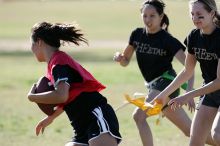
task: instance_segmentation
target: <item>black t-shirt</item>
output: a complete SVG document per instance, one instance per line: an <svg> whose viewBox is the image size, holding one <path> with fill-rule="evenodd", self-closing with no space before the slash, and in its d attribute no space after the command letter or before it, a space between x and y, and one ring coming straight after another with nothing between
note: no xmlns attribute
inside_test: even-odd
<svg viewBox="0 0 220 146"><path fill-rule="evenodd" d="M202 76L206 84L210 82L217 78L216 77L217 70L218 60L220 56L220 28L216 28L211 35L202 34L199 29L195 29L191 31L191 32L185 40L184 44L185 43L187 45L188 51L190 54L194 54L197 60L200 64L201 72L202 72Z"/></svg>
<svg viewBox="0 0 220 146"><path fill-rule="evenodd" d="M147 82L149 82L155 78L161 76L165 71L173 69L172 64L173 57L174 57L177 52L181 49L185 50L185 48L181 43L180 41L179 41L168 33L168 32L164 30L160 30L160 31L154 34L152 34L146 33L146 29L144 28L137 28L132 32L130 37L129 44L133 46L135 48L138 65L143 76Z"/></svg>

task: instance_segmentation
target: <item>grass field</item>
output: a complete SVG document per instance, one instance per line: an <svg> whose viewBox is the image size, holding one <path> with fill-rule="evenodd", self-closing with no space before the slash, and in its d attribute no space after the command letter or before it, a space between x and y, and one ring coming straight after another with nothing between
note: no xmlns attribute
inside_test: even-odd
<svg viewBox="0 0 220 146"><path fill-rule="evenodd" d="M6 40L9 46L20 41L28 42L30 29L33 24L39 21L50 21L55 22L66 21L68 22L77 21L86 34L91 43L94 41L102 42L107 41L106 46L100 49L94 48L90 46L86 46L81 49L77 48L67 51L86 68L100 81L108 88L102 92L108 99L111 104L115 108L122 104L124 100L123 93L127 93L131 95L135 92L147 92L143 84L143 79L136 64L135 57L129 66L125 68L121 67L112 61L112 57L115 51L120 51L125 44L119 42L125 42L126 43L132 29L142 25L139 12L139 8L142 1L128 1L124 0L118 1L100 1L62 1L44 1L0 2L0 19L3 20L0 24L0 42ZM50 146L61 146L72 137L72 129L65 114L64 114L48 127L43 135L36 137L34 131L36 123L45 116L39 110L35 104L28 101L26 95L31 85L41 76L45 73L45 64L37 62L34 57L26 47L26 51L22 48L16 48L17 51L7 51L8 47L2 48L0 43L0 61L2 68L0 74L1 78L0 83L0 104L1 108L0 113L0 145L3 146ZM167 6L167 13L171 20L170 32L171 32L180 39L183 40L191 28L191 23L188 15L187 2L185 1L166 0ZM159 126L154 125L157 117L153 117L149 120L155 139L155 146L188 146L188 139L180 131L164 118ZM131 116L134 106L129 105L116 113L119 119L121 132L123 139L121 146L142 146L134 123ZM202 81L200 73L197 67L196 72L196 88L200 85ZM181 70L182 66L174 60L174 66L177 72ZM113 48L112 45L115 41L120 43Z"/></svg>

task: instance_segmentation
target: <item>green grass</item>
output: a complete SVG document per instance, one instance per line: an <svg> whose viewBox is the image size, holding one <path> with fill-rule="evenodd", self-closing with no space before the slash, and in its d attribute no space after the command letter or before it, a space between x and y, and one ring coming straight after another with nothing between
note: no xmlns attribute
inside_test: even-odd
<svg viewBox="0 0 220 146"><path fill-rule="evenodd" d="M42 21L59 22L72 22L76 21L87 35L91 39L92 38L96 39L101 37L104 38L109 38L116 39L120 37L127 37L127 30L132 28L136 26L138 21L140 21L138 8L139 6L139 2L113 1L67 1L63 2L59 1L51 2L53 1L47 1L43 2L35 1L28 2L24 1L25 2L1 3L0 8L0 18L3 20L0 25L0 37L5 38L25 38L29 36L30 29L34 23Z"/></svg>
<svg viewBox="0 0 220 146"><path fill-rule="evenodd" d="M37 62L32 54L28 52L20 52L10 53L0 53L0 61L2 64L3 71L0 72L1 79L0 82L0 96L1 100L0 121L0 145L21 146L27 145L31 143L32 146L45 145L49 145L58 146L62 145L72 137L72 131L70 125L65 114L64 114L45 130L45 134L38 137L35 136L34 132L34 128L38 121L44 117L35 104L28 101L26 95L31 85L41 76L45 73L46 64ZM129 66L125 68L114 62L111 59L113 51L109 49L110 50L92 50L102 56L106 57L100 58L96 56L89 49L81 52L74 51L68 52L73 56L99 80L108 87L101 93L106 97L115 109L124 102L124 93L127 93L131 95L135 92L147 92L143 84L143 79L137 66L136 61L133 60ZM168 145L177 146L181 143L181 146L186 146L188 143L188 139L175 127L171 123L165 119L163 119L161 125L157 126L155 124L156 116L149 119L155 139L155 146L164 146ZM119 118L121 132L123 139L121 146L139 146L141 145L137 130L131 116L134 108L132 105L129 105L117 112L118 120ZM181 70L182 66L175 61L174 65L177 70ZM84 57L89 54L90 56Z"/></svg>
<svg viewBox="0 0 220 146"><path fill-rule="evenodd" d="M107 0L105 1L97 0L89 1L31 1L27 2L27 1L2 2L0 5L0 19L5 21L1 21L0 26L0 38L8 38L21 39L28 38L30 33L30 29L34 23L42 21L59 22L71 22L76 21L81 27L87 36L89 40L94 39L98 39L127 40L129 37L131 31L136 27L143 26L141 18L139 9L141 5L142 1L137 1L117 0L118 1ZM166 12L171 20L170 30L174 35L181 39L185 38L192 26L188 11L188 5L187 1L174 1L166 0L167 7Z"/></svg>

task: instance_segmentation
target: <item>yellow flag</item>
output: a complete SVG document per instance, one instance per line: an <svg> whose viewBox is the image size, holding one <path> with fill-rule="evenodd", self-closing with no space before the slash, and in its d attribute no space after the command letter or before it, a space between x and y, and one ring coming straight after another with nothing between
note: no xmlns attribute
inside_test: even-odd
<svg viewBox="0 0 220 146"><path fill-rule="evenodd" d="M162 108L162 104L161 104L157 102L153 103L155 104L153 105L149 103L145 102L145 97L141 97L132 99L129 95L125 94L125 97L128 102L133 104L135 105L144 111L146 110L146 114L149 116L151 116L155 115L160 114Z"/></svg>

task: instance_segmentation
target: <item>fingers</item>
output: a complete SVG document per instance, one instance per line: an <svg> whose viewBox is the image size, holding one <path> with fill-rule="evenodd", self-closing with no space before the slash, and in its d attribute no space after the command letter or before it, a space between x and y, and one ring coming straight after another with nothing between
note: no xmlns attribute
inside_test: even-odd
<svg viewBox="0 0 220 146"><path fill-rule="evenodd" d="M45 127L42 127L41 133L43 134L44 133Z"/></svg>
<svg viewBox="0 0 220 146"><path fill-rule="evenodd" d="M194 101L190 102L188 104L188 109L191 113L195 111L195 105Z"/></svg>
<svg viewBox="0 0 220 146"><path fill-rule="evenodd" d="M35 84L34 83L29 91L27 96L30 102L31 101L32 103L32 96L31 95L35 93L36 89L36 86L38 85Z"/></svg>
<svg viewBox="0 0 220 146"><path fill-rule="evenodd" d="M175 111L177 109L181 108L183 104L179 102L174 99L170 100L168 103L168 105L172 107L170 108Z"/></svg>
<svg viewBox="0 0 220 146"><path fill-rule="evenodd" d="M30 93L35 93L36 87L37 86L36 83L34 83L31 88Z"/></svg>
<svg viewBox="0 0 220 146"><path fill-rule="evenodd" d="M42 135L43 134L45 129L45 126L41 123L40 123L36 126L35 130L37 137L41 131Z"/></svg>
<svg viewBox="0 0 220 146"><path fill-rule="evenodd" d="M174 102L174 100L172 98L168 103L168 105L172 105Z"/></svg>
<svg viewBox="0 0 220 146"><path fill-rule="evenodd" d="M113 60L117 62L120 62L122 58L122 54L120 52L116 52L114 56L113 55Z"/></svg>
<svg viewBox="0 0 220 146"><path fill-rule="evenodd" d="M42 125L40 124L38 124L35 129L36 135L38 136L42 128Z"/></svg>

